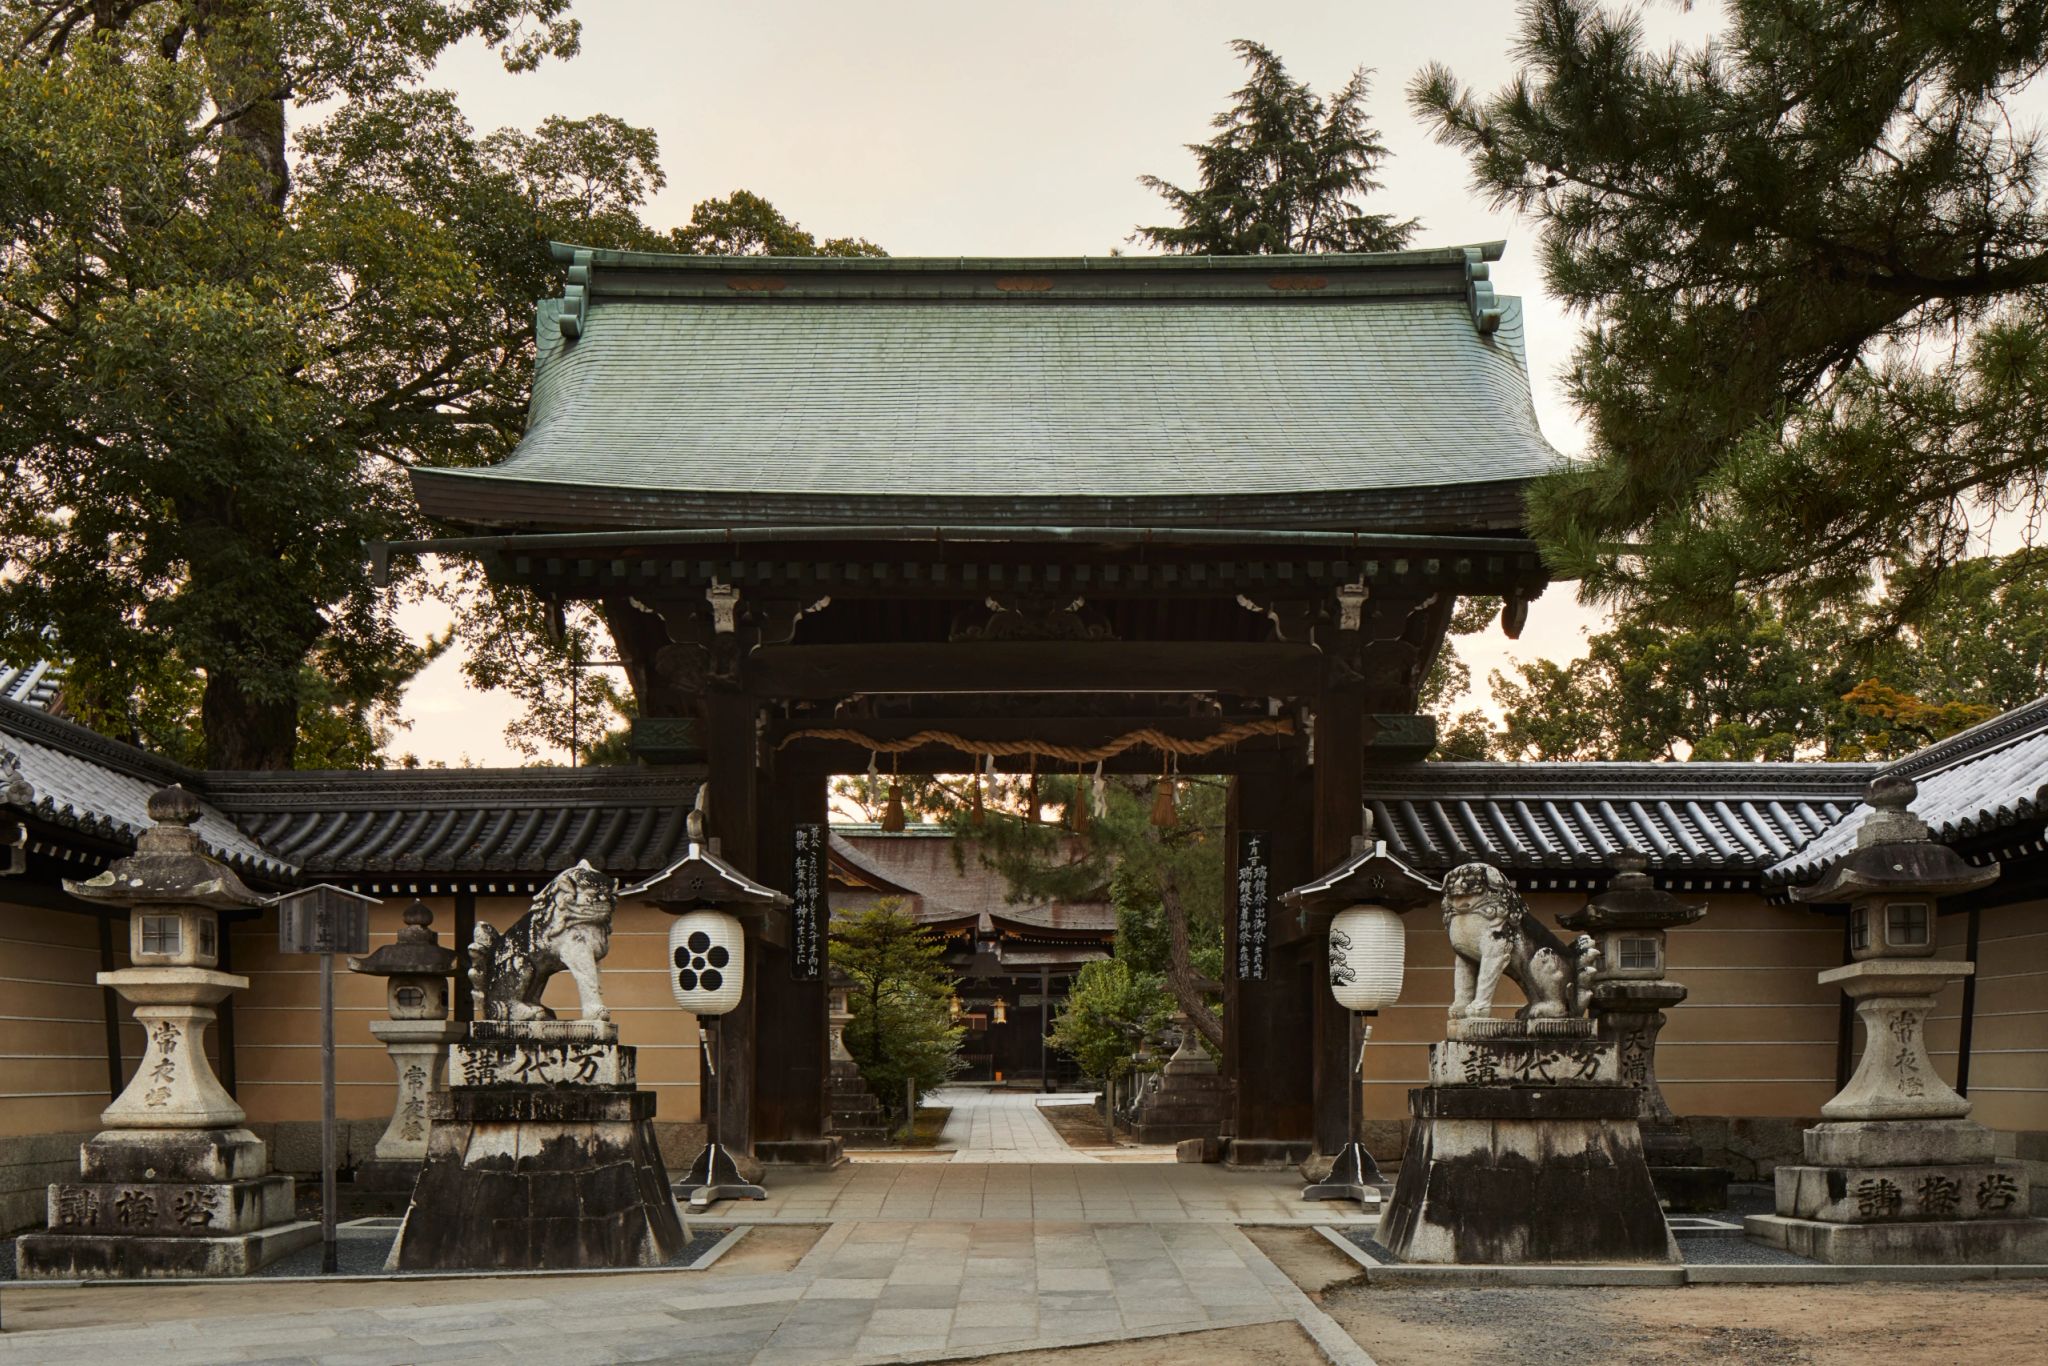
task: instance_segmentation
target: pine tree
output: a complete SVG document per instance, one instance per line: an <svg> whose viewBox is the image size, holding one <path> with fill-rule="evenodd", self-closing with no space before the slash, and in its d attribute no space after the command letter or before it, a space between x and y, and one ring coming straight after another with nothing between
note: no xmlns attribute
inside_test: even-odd
<svg viewBox="0 0 2048 1366"><path fill-rule="evenodd" d="M1542 0L1525 8L1518 49L1526 70L1490 97L1468 91L1441 65L1424 70L1410 87L1412 103L1444 142L1466 152L1481 191L1539 223L1551 290L1590 319L1567 383L1589 426L1590 458L1538 485L1530 515L1555 570L1610 601L1686 604L1664 619L1738 603L1741 590L1767 590L1805 601L1850 602L1875 583L1912 580L1924 596L1893 600L1908 615L1923 605L1943 570L1982 550L1971 528L1995 507L2038 519L2048 492L2048 232L2041 143L2018 102L2032 95L2048 52L2048 4L2040 0L1729 0L1725 31L1699 48L1662 50L1649 44L1638 13L1586 0Z"/></svg>
<svg viewBox="0 0 2048 1366"><path fill-rule="evenodd" d="M900 1102L908 1086L920 1097L961 1071L960 1044L964 1031L951 1023L948 1005L954 987L944 962L942 945L904 910L899 899L886 897L864 912L833 920L830 954L833 967L854 981L850 1002L852 1017L842 1037L869 1087L888 1112L907 1121Z"/></svg>
<svg viewBox="0 0 2048 1366"><path fill-rule="evenodd" d="M1365 113L1371 74L1361 66L1329 100L1288 75L1278 55L1256 41L1238 40L1231 45L1252 72L1231 106L1211 120L1217 134L1205 143L1190 144L1200 175L1198 187L1186 190L1154 175L1140 176L1141 183L1163 196L1181 220L1177 225L1139 226L1133 236L1166 252L1189 254L1268 254L1391 251L1403 247L1419 224L1365 211L1359 201L1382 185L1374 175L1389 153Z"/></svg>

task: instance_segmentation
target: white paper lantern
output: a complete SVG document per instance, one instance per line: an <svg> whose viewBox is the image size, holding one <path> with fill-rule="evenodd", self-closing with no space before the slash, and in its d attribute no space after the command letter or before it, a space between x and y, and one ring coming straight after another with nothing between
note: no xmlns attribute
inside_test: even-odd
<svg viewBox="0 0 2048 1366"><path fill-rule="evenodd" d="M717 910L696 910L678 916L669 933L671 986L679 1005L701 1016L719 1016L735 1008L743 994L745 952L743 927L735 917Z"/></svg>
<svg viewBox="0 0 2048 1366"><path fill-rule="evenodd" d="M1355 905L1335 914L1329 933L1329 960L1332 994L1340 1005L1351 1011L1375 1011L1393 1005L1399 996L1405 964L1405 937L1400 916L1383 906Z"/></svg>

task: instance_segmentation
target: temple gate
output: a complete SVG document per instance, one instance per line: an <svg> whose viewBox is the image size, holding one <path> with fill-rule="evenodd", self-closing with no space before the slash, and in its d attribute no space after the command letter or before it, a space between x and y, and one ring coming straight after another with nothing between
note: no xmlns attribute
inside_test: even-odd
<svg viewBox="0 0 2048 1366"><path fill-rule="evenodd" d="M1524 483L1555 461L1531 410L1517 301L1490 292L1491 245L1363 256L1005 260L702 258L558 248L569 282L538 310L539 359L528 435L502 465L413 472L422 509L468 534L387 549L475 555L491 575L604 613L639 700L632 747L644 762L700 770L710 782L709 825L728 861L771 886L792 890L801 831L825 822L829 775L865 770L882 744L902 774L967 771L977 753L1016 748L996 766L1024 772L1031 748L1102 749L1150 733L1104 761L1110 771L1159 773L1162 736L1202 753L1184 767L1233 778L1227 850L1256 847L1275 898L1257 945L1227 916L1228 1075L1235 1080L1235 1161L1292 1159L1345 1142L1346 1021L1325 990L1325 944L1278 910L1276 897L1347 854L1369 772L1422 759L1436 738L1416 699L1460 594L1499 596L1511 635L1547 576L1521 528ZM828 1161L827 971L811 972L786 916L753 923L745 1003L722 1023L719 1105L723 1141L771 1161Z"/></svg>

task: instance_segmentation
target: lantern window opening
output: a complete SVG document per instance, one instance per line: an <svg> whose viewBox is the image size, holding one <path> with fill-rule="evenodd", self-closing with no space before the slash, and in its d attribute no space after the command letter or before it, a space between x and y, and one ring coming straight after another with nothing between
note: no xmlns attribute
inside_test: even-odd
<svg viewBox="0 0 2048 1366"><path fill-rule="evenodd" d="M1885 939L1888 947L1925 947L1930 941L1930 906L1924 902L1896 902L1886 905Z"/></svg>
<svg viewBox="0 0 2048 1366"><path fill-rule="evenodd" d="M1867 950L1870 946L1870 937L1869 916L1867 908L1859 907L1851 912L1849 937L1851 949L1857 951Z"/></svg>
<svg viewBox="0 0 2048 1366"><path fill-rule="evenodd" d="M171 956L178 954L182 947L181 918L175 914L144 914L141 919L141 951L146 954Z"/></svg>
<svg viewBox="0 0 2048 1366"><path fill-rule="evenodd" d="M1622 936L1618 943L1618 967L1623 970L1655 971L1660 965L1657 940L1650 936Z"/></svg>

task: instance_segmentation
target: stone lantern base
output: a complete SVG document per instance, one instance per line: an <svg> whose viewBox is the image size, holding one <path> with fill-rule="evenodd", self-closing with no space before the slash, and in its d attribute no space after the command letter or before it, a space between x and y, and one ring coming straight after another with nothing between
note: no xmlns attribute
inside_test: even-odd
<svg viewBox="0 0 2048 1366"><path fill-rule="evenodd" d="M18 1275L25 1280L89 1280L244 1276L320 1239L318 1221L296 1221L293 1178L270 1172L265 1145L247 1130L134 1130L105 1131L81 1146L81 1180L49 1186L49 1231L23 1234L17 1241Z"/></svg>
<svg viewBox="0 0 2048 1366"><path fill-rule="evenodd" d="M1183 1025L1185 1033L1179 1048L1162 1070L1159 1084L1138 1108L1133 1127L1137 1142L1144 1144L1176 1144L1191 1139L1216 1139L1221 1131L1230 1096L1230 1084L1202 1046L1191 1025Z"/></svg>
<svg viewBox="0 0 2048 1366"><path fill-rule="evenodd" d="M1776 1168L1777 1214L1748 1216L1744 1232L1763 1243L1825 1262L1840 1264L2034 1264L2048 1262L2048 1219L2029 1218L2029 1182L2024 1164L1994 1161L1994 1133L1973 1121L1955 1119L1828 1122L1804 1131L1805 1165Z"/></svg>
<svg viewBox="0 0 2048 1366"><path fill-rule="evenodd" d="M1622 1078L1615 1042L1593 1037L1590 1021L1453 1021L1453 1038L1431 1048L1431 1086L1409 1092L1413 1124L1391 1201L1380 1225L1380 1241L1402 1260L1440 1265L1679 1261L1676 1244L1666 1225L1640 1143L1637 1090Z"/></svg>
<svg viewBox="0 0 2048 1366"><path fill-rule="evenodd" d="M473 1024L471 1040L451 1047L448 1091L431 1097L427 1154L387 1270L562 1269L661 1265L683 1245L680 1219L652 1129L656 1097L635 1087L635 1050L616 1042L616 1026L606 1021L541 1021Z"/></svg>

